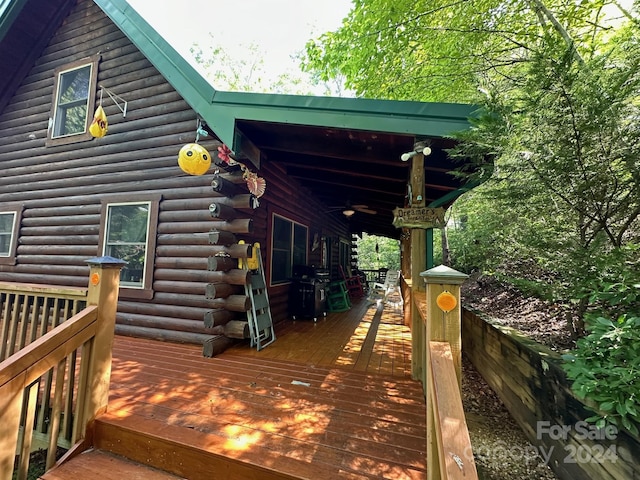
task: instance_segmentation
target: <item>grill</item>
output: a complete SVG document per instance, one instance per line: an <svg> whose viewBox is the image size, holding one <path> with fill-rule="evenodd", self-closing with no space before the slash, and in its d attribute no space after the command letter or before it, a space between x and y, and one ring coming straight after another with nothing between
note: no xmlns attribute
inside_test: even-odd
<svg viewBox="0 0 640 480"><path fill-rule="evenodd" d="M291 285L289 293L289 312L294 321L298 318L311 318L315 321L321 316L326 316L326 287L330 280L330 275L328 270L311 266L301 265L294 265L292 272Z"/></svg>

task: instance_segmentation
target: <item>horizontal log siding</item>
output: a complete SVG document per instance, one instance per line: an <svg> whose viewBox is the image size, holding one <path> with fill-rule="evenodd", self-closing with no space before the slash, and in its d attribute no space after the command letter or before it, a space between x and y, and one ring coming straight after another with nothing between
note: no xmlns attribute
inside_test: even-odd
<svg viewBox="0 0 640 480"><path fill-rule="evenodd" d="M244 295L244 277L224 262L209 261L214 255L229 255L234 259L244 256L246 249L228 241L261 242L268 282L270 271L267 253L270 248L270 228L272 213L278 213L309 226L310 242L315 234L347 237L346 225L323 211L324 207L316 202L277 165L265 160L259 173L267 180L267 190L255 211L240 173L221 175L238 186L239 193L230 198L212 189L213 169L205 176L188 176L177 165L177 153L184 144L195 141L196 114L165 79L93 2L79 0L0 116L0 163L4 169L0 181L0 208L17 202L24 206L15 266L0 265L0 280L85 287L89 269L84 260L98 255L101 201L119 194L161 195L154 277L154 299L134 300L121 293L116 328L120 334L200 344L215 333L212 328L244 315L239 297ZM101 52L98 82L129 101L125 119L106 93L102 104L110 122L107 136L92 141L45 147L56 68ZM272 313L275 322L288 318L288 285L269 288ZM211 217L209 204L218 203L227 216L231 206L237 212L228 219ZM220 142L207 137L199 142L214 155ZM320 249L310 253L309 264L320 263ZM211 245L209 231L220 230L219 243ZM209 267L219 265L224 268L210 272Z"/></svg>
<svg viewBox="0 0 640 480"><path fill-rule="evenodd" d="M267 187L264 197L260 199L260 206L253 215L254 241L260 241L262 245L269 248L263 248L263 254L270 250L271 244L271 219L274 212L309 227L309 237L308 264L320 265L321 257L321 248L311 251L310 246L315 232L321 235L333 236L340 235L345 238L349 238L345 224L337 221L335 217L326 213L326 207L321 204L311 197L308 191L300 186L295 180L287 176L283 168L275 163L263 162L260 174L266 179ZM289 284L269 288L269 296L272 315L275 323L289 317L288 299ZM267 284L270 280L270 266L268 258L265 262ZM337 260L337 246L333 251Z"/></svg>
<svg viewBox="0 0 640 480"><path fill-rule="evenodd" d="M20 203L24 206L15 266L0 265L0 280L34 282L85 287L89 269L84 260L98 255L101 201L113 195L126 193L161 195L158 231L157 270L154 275L154 298L148 301L128 299L122 294L118 309L118 329L121 333L169 340L201 343L212 335L203 320L225 306L226 298L205 299L206 285L233 282L231 286L217 289L218 294L244 294L243 273L208 271L207 257L224 251L226 247L208 244L208 231L216 225L207 208L214 201L225 205L247 207L247 197L232 201L212 191L210 175L195 177L184 175L177 165L177 154L181 146L194 140L197 115L151 64L92 2L81 0L52 39L0 117L0 161L4 169L0 182L0 205ZM52 100L55 68L92 55L102 52L98 82L128 100L126 119L107 95L103 94L103 106L110 121L107 137L87 142L45 148L45 142ZM215 152L218 142L208 139L200 143ZM240 218L234 225L237 230L247 228ZM243 303L231 296L230 301L234 309ZM191 259L193 250L201 256ZM223 320L230 315L214 315Z"/></svg>

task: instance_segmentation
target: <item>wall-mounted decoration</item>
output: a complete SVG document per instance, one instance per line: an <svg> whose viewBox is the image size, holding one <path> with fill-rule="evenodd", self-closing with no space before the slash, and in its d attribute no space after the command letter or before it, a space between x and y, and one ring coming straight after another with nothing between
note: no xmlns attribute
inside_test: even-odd
<svg viewBox="0 0 640 480"><path fill-rule="evenodd" d="M101 104L96 108L93 120L89 128L89 131L93 137L98 138L102 138L107 134L108 128L108 121L105 113Z"/></svg>
<svg viewBox="0 0 640 480"><path fill-rule="evenodd" d="M243 172L243 177L246 183L249 192L259 199L266 191L266 181L264 178L260 177L254 172L250 171L248 167L244 164L235 160L233 157L233 152L224 144L218 147L218 158L225 163L232 166L238 164Z"/></svg>
<svg viewBox="0 0 640 480"><path fill-rule="evenodd" d="M93 120L89 128L89 131L94 138L103 138L108 132L108 120L103 108L103 93L106 92L109 97L123 114L123 118L126 117L128 102L102 85L100 85L100 93L99 104L95 111ZM122 107L120 104L122 101Z"/></svg>
<svg viewBox="0 0 640 480"><path fill-rule="evenodd" d="M437 296L436 301L437 306L445 313L448 313L456 308L457 304L457 300L455 296L450 292L445 290Z"/></svg>
<svg viewBox="0 0 640 480"><path fill-rule="evenodd" d="M179 152L178 159L178 163L181 169L187 174L197 176L204 175L209 169L211 165L211 157L208 151L202 146L198 144L200 136L208 136L207 132L204 128L200 119L198 119L195 139L194 143L190 143L183 146Z"/></svg>
<svg viewBox="0 0 640 480"><path fill-rule="evenodd" d="M178 163L181 169L186 173L192 175L203 175L209 170L211 163L209 152L203 147L196 143L191 143L183 146L180 151L178 157Z"/></svg>

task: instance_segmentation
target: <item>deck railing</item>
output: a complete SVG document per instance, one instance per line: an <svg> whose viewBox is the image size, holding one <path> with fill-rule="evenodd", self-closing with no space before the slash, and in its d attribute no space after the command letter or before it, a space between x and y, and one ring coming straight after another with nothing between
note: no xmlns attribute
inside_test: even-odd
<svg viewBox="0 0 640 480"><path fill-rule="evenodd" d="M27 478L31 451L42 449L47 450L46 469L54 465L59 445L73 453L86 437L88 424L106 405L107 401L120 265L119 261L96 259L91 265L89 289L64 288L30 284L0 284L0 299L2 303L0 326L2 356L0 364L0 479L10 479L15 471L18 480Z"/></svg>
<svg viewBox="0 0 640 480"><path fill-rule="evenodd" d="M457 479L474 480L478 478L463 407L461 392L461 340L460 329L461 321L459 285L466 276L447 268L437 267L421 274L426 282L426 292L412 284L409 293L412 298L410 315L412 331L412 375L423 383L426 399L427 437L427 480L452 480ZM402 290L407 291L406 285Z"/></svg>

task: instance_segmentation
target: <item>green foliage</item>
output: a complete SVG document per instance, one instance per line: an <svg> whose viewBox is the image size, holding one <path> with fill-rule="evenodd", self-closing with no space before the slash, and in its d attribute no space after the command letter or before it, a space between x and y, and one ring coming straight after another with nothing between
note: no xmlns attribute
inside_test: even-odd
<svg viewBox="0 0 640 480"><path fill-rule="evenodd" d="M640 317L622 315L615 321L602 317L594 317L588 325L589 334L578 341L576 349L562 357L567 361L563 366L569 379L573 381L572 387L578 397L588 399L594 402L597 408L593 408L595 415L587 419L600 427L608 423L623 427L637 435L640 422L640 337Z"/></svg>
<svg viewBox="0 0 640 480"><path fill-rule="evenodd" d="M356 240L358 255L358 268L364 270L377 270L381 268L387 268L393 270L400 270L400 256L399 241L385 237L370 235L366 234Z"/></svg>
<svg viewBox="0 0 640 480"><path fill-rule="evenodd" d="M491 76L510 77L513 71L519 69L524 59L543 37L558 34L558 30L578 41L580 52L589 51L589 43L601 35L602 7L613 2L600 0L583 0L579 2L514 0L469 0L465 1L437 0L355 0L353 8L340 28L308 43L303 67L325 80L344 75L347 87L354 90L358 96L445 102L474 102L478 97L478 86Z"/></svg>
<svg viewBox="0 0 640 480"><path fill-rule="evenodd" d="M317 75L308 75L303 72L287 72L274 76L270 75L264 60L264 52L259 45L252 43L247 48L251 55L252 61L245 58L238 59L231 56L220 46L206 46L199 44L194 44L190 50L196 61L203 69L209 81L217 88L221 90L306 95L314 94L331 95L340 91L340 84L339 80L330 84L319 80ZM213 37L210 33L211 40L214 41Z"/></svg>

